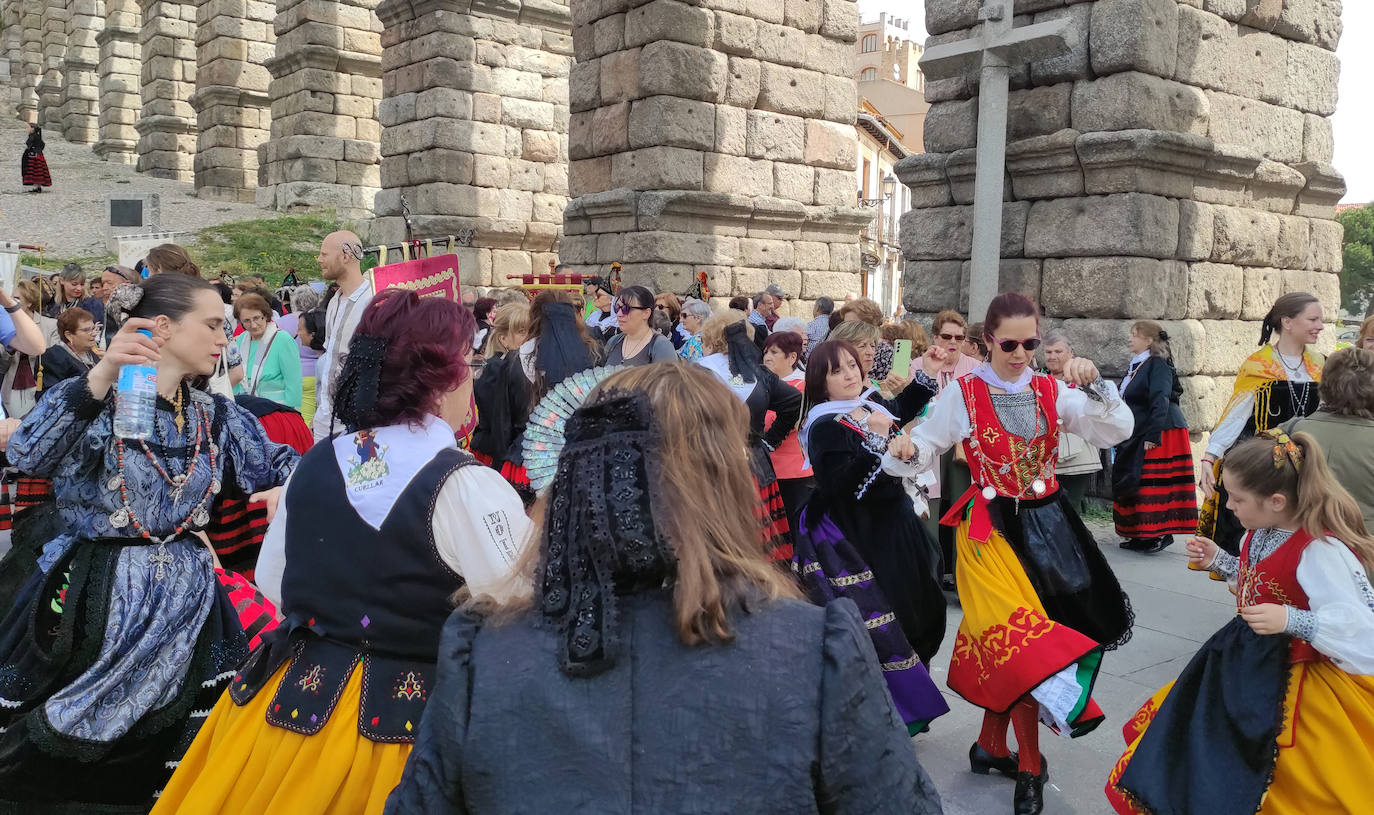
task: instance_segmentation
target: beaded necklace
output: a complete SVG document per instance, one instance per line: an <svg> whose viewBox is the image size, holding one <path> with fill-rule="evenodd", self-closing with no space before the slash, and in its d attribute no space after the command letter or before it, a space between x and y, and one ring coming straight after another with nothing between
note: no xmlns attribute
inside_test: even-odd
<svg viewBox="0 0 1374 815"><path fill-rule="evenodd" d="M177 539L190 528L202 528L209 523L209 505L221 489L221 483L217 475L218 445L210 438L211 424L209 413L201 404L191 404L195 415L195 440L182 474L172 476L142 440L137 443L155 469L170 488L173 507L180 502L186 483L196 469L201 449L208 444L211 477L204 493L192 508L185 520L178 524L172 534L165 536L154 536L135 513L130 500L125 468L126 442L121 438L116 440L117 472L107 483L108 489L119 492L122 506L109 516L110 525L117 530L131 526L137 536L158 545L157 552L148 559L155 566L154 579L161 582L165 576L165 569L173 560L165 545Z"/></svg>
<svg viewBox="0 0 1374 815"><path fill-rule="evenodd" d="M1016 473L1017 494L1009 496L1015 500L1015 511L1019 513L1019 501L1041 497L1046 491L1048 486L1042 477L1035 477L1029 485L1025 484L1023 474L1046 468L1036 466L1041 452L1035 443L1036 438L1023 438L1024 447L1019 453L1015 452L1008 459L994 459L986 445L979 445L976 435L979 424L975 405L970 403L965 407L969 415L970 427L975 434L969 445L976 450L976 455L969 457L978 459L978 468L984 477L982 494L985 500L991 501L998 495L997 489L991 485L1002 481L994 475L993 469L1000 477ZM1036 423L1045 415L1039 390L1032 387L1034 395ZM993 421L1002 426L1001 421L994 411ZM1012 448L1014 452L1016 447L1014 442Z"/></svg>

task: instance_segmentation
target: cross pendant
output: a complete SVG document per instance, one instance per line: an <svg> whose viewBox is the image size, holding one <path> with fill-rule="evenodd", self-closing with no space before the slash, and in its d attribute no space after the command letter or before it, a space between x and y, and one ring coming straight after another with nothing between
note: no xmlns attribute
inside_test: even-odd
<svg viewBox="0 0 1374 815"><path fill-rule="evenodd" d="M165 567L173 562L173 558L167 550L165 544L159 544L157 552L149 557L149 562L154 565L154 579L160 582L165 578L166 574Z"/></svg>

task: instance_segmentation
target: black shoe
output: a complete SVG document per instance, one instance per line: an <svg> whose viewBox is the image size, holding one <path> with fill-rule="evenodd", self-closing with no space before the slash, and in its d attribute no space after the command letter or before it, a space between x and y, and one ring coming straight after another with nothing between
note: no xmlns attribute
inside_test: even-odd
<svg viewBox="0 0 1374 815"><path fill-rule="evenodd" d="M1174 537L1171 535L1167 535L1160 538L1154 539L1147 548L1140 549L1139 551L1146 554L1153 554L1162 551L1170 546L1174 543Z"/></svg>
<svg viewBox="0 0 1374 815"><path fill-rule="evenodd" d="M1018 754L1013 752L1003 758L994 756L975 742L971 747L969 753L970 768L973 773L981 775L988 775L994 770L1010 778L1016 778L1018 771Z"/></svg>
<svg viewBox="0 0 1374 815"><path fill-rule="evenodd" d="M1148 550L1157 543L1158 538L1130 538L1119 544L1120 547L1129 551L1144 552Z"/></svg>
<svg viewBox="0 0 1374 815"><path fill-rule="evenodd" d="M1016 785L1014 795L1014 815L1040 815L1044 808L1044 801L1043 790L1046 779L1043 765L1041 775L1035 775L1028 772L1018 772L1016 779Z"/></svg>

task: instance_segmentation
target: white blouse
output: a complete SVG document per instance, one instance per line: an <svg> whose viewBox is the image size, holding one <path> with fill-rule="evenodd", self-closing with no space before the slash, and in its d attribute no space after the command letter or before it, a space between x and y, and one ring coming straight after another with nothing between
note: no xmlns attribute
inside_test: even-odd
<svg viewBox="0 0 1374 815"><path fill-rule="evenodd" d="M507 600L514 594L509 579L513 568L532 541L532 527L519 496L495 470L476 465L463 467L450 475L441 488L433 511L432 528L439 555L448 566L463 577L474 596L488 595L499 601ZM290 484L288 479L274 519L265 534L255 576L259 590L280 609L282 604L281 582L286 562L286 544L285 533L288 510L286 499Z"/></svg>
<svg viewBox="0 0 1374 815"><path fill-rule="evenodd" d="M1056 406L1061 426L1099 448L1111 447L1128 439L1134 430L1134 419L1129 407L1121 400L1115 387L1111 382L1102 381L1103 399L1099 401L1089 397L1082 388L1071 388L1055 380L1057 388ZM942 391L928 418L910 433L918 450L915 460L920 471L928 470L935 466L943 453L968 437L972 431L962 387L947 387Z"/></svg>
<svg viewBox="0 0 1374 815"><path fill-rule="evenodd" d="M1251 392L1240 397L1211 433L1207 449L1207 453L1215 458L1222 458L1236 442L1245 428L1255 408L1256 398L1255 394ZM1300 384L1314 381L1307 369L1307 365L1300 361L1297 372L1287 367L1288 357L1275 352L1285 366L1287 381Z"/></svg>
<svg viewBox="0 0 1374 815"><path fill-rule="evenodd" d="M1309 607L1316 620L1315 630L1309 640L1316 649L1330 658L1335 665L1352 674L1374 675L1374 594L1364 567L1349 547L1333 538L1311 542L1305 549L1296 572L1297 579L1309 599ZM1298 610L1289 608L1290 618Z"/></svg>

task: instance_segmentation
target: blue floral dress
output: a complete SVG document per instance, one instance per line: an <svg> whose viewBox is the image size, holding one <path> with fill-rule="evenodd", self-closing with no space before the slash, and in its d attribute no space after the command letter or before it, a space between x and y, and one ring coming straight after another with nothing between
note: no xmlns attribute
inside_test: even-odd
<svg viewBox="0 0 1374 815"><path fill-rule="evenodd" d="M189 388L182 412L160 398L152 440L119 444L113 433L114 398L93 399L84 376L59 383L30 413L8 443L10 463L29 475L53 479L63 533L45 546L36 571L15 597L0 597L0 611L8 612L0 626L0 812L10 803L25 811L146 812L247 649L242 629L215 575L210 550L191 533L204 528L216 492L230 480L248 494L284 483L299 457L293 449L269 442L258 420L229 400Z"/></svg>

